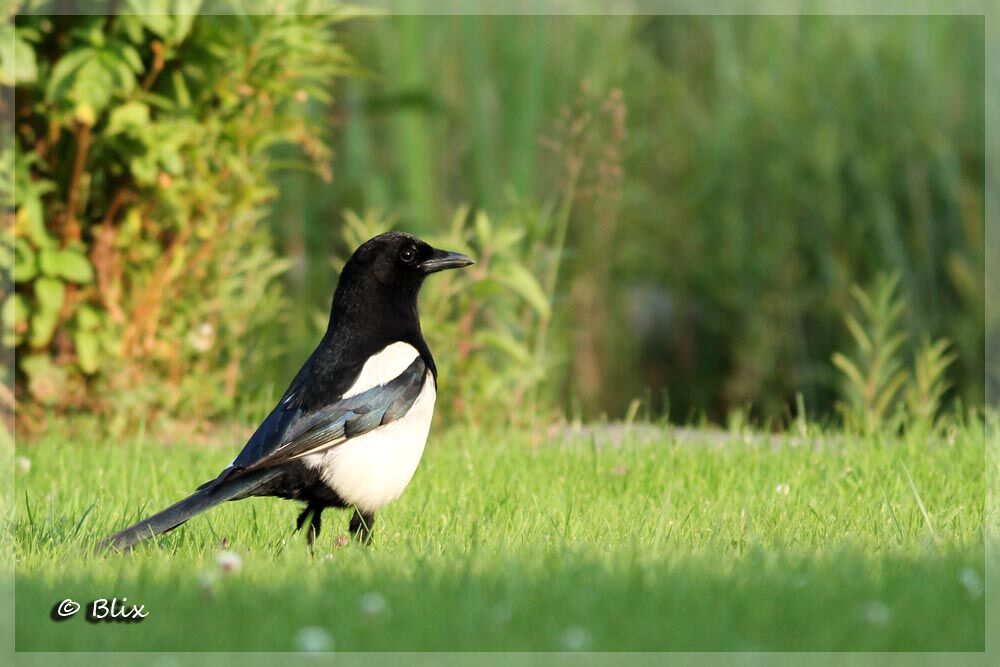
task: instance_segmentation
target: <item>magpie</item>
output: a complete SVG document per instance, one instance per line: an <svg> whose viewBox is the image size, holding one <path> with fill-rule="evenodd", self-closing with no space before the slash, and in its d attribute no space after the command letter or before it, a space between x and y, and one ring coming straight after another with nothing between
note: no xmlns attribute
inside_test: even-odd
<svg viewBox="0 0 1000 667"><path fill-rule="evenodd" d="M277 404L248 441L238 456L214 479L200 486L191 496L105 539L100 546L124 551L142 540L178 527L192 517L226 501L264 495L305 502L296 522L296 532L309 521L307 538L310 548L320 532L322 512L328 507L354 509L348 528L355 539L370 544L376 511L400 496L416 470L429 432L436 396L437 368L421 330L417 304L419 290L428 274L475 264L464 254L439 250L409 234L395 231L379 235L362 244L345 264L336 287L327 331Z"/></svg>

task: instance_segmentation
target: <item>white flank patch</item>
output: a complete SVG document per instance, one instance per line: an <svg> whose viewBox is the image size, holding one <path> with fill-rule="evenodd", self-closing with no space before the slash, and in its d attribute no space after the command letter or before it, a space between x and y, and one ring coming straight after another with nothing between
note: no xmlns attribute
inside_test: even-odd
<svg viewBox="0 0 1000 667"><path fill-rule="evenodd" d="M422 456L432 419L436 394L433 377L428 370L421 392L406 414L402 418L351 439L324 452L307 456L302 460L306 465L319 470L321 478L346 502L354 505L363 512L374 512L399 497L410 481ZM402 344L397 343L385 350Z"/></svg>
<svg viewBox="0 0 1000 667"><path fill-rule="evenodd" d="M411 345L404 342L397 342L387 346L367 360L354 384L344 393L342 398L348 398L357 395L374 387L387 384L402 374L420 353Z"/></svg>

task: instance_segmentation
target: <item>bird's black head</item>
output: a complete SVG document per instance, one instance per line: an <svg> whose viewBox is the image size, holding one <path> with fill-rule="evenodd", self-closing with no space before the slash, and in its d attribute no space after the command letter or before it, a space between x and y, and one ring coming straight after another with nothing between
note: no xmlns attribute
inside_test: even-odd
<svg viewBox="0 0 1000 667"><path fill-rule="evenodd" d="M395 231L381 234L362 244L353 254L344 270L345 275L350 269L368 273L381 284L402 289L414 286L418 288L428 274L447 269L464 267L475 263L472 259L463 254L436 249L413 235Z"/></svg>
<svg viewBox="0 0 1000 667"><path fill-rule="evenodd" d="M381 234L365 242L354 252L342 271L334 298L331 320L331 329L338 324L356 328L377 329L386 335L395 334L391 329L420 327L417 318L417 297L421 286L427 275L441 270L464 267L473 264L474 260L460 253L439 250L410 234L394 231Z"/></svg>

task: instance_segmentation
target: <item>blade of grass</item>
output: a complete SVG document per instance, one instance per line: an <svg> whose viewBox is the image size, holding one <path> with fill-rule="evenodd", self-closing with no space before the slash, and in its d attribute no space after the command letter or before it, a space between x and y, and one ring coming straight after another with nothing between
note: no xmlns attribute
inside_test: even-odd
<svg viewBox="0 0 1000 667"><path fill-rule="evenodd" d="M931 533L935 541L940 541L929 514L906 466L905 463L901 463L904 472L916 502L923 517L927 527Z"/></svg>

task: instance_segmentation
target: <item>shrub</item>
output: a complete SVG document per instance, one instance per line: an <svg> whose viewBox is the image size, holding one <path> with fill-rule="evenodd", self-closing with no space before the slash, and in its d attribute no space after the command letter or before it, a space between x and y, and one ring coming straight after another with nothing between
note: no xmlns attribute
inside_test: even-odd
<svg viewBox="0 0 1000 667"><path fill-rule="evenodd" d="M851 290L857 305L857 315L848 313L845 317L845 324L854 342L854 350L851 356L839 352L832 355L832 363L841 373L841 401L838 406L847 427L870 434L882 429L898 430L905 420L909 428L933 426L949 384L947 373L955 358L948 339L931 340L926 334L915 352L911 377L902 360L906 335L900 328L900 322L908 306L906 299L898 294L899 275L881 275L867 291L853 285Z"/></svg>
<svg viewBox="0 0 1000 667"><path fill-rule="evenodd" d="M854 285L851 290L860 312L858 318L849 313L845 318L845 323L855 343L856 351L853 360L840 352L832 354L832 362L843 374L841 411L847 424L870 433L879 428L890 414L907 379L907 374L898 355L907 336L898 329L899 321L905 310L905 302L897 295L898 276L881 276L872 289L867 292Z"/></svg>
<svg viewBox="0 0 1000 667"><path fill-rule="evenodd" d="M349 61L333 30L337 15L294 15L309 8L305 3L286 3L286 15L254 16L239 14L240 2L227 7L234 15L195 16L199 2L163 2L162 16L140 15L141 2L126 2L122 12L108 16L17 15L13 32L17 62L13 71L4 53L4 85L16 85L14 166L16 219L12 244L5 240L4 257L14 270L15 289L3 296L3 344L16 348L19 397L54 407L104 408L113 399L117 414L155 409L206 417L232 405L248 363L268 356L253 344L264 329L281 325L286 300L277 278L288 266L274 254L261 221L274 195L272 149L277 145L296 145L303 167L327 169L329 154L309 105L326 102L331 78L348 71Z"/></svg>

